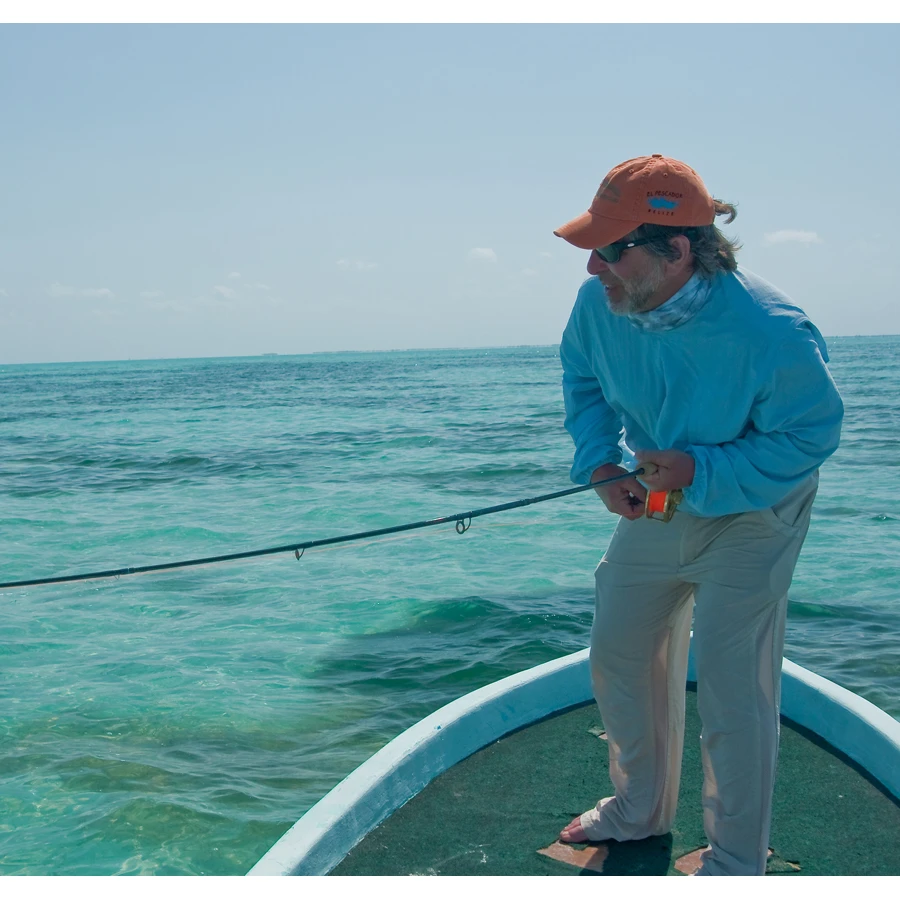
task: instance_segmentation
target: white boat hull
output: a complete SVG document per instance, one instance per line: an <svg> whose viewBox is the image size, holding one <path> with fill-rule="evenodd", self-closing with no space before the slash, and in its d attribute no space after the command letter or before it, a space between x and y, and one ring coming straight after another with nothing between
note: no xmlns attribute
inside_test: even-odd
<svg viewBox="0 0 900 900"><path fill-rule="evenodd" d="M592 700L587 649L500 680L453 701L406 730L351 773L311 809L259 860L248 875L323 875L329 872L371 831L442 772L501 737L556 712ZM870 702L792 662L783 661L781 715L815 733L859 764L894 796L900 800L900 723ZM688 681L695 681L693 656L688 669Z"/></svg>

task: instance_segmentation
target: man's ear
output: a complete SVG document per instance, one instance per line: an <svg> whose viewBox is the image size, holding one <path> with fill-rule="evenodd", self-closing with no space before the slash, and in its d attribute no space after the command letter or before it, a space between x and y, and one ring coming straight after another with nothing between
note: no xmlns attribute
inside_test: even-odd
<svg viewBox="0 0 900 900"><path fill-rule="evenodd" d="M670 240L670 245L675 252L676 250L678 254L673 260L665 260L672 274L680 273L691 264L692 258L691 247L689 238L684 235L677 235Z"/></svg>

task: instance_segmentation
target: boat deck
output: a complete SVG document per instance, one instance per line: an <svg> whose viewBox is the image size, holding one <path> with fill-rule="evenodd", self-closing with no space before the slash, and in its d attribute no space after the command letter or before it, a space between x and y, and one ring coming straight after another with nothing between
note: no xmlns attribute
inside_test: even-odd
<svg viewBox="0 0 900 900"><path fill-rule="evenodd" d="M687 695L686 732L679 809L671 834L636 842L565 846L556 841L559 830L612 789L607 770L608 751L598 710L593 703L571 708L504 737L447 770L362 840L330 874L337 875L678 875L693 872L699 852L706 846L700 799L702 776L695 688L690 684ZM900 803L860 767L812 733L783 718L778 772L775 790L768 875L900 875Z"/></svg>

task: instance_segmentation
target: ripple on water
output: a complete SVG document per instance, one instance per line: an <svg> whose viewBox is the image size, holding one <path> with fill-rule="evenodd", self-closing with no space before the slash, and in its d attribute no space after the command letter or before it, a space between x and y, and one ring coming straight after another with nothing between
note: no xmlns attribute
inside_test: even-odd
<svg viewBox="0 0 900 900"><path fill-rule="evenodd" d="M196 570L6 593L0 611L4 703L0 710L0 872L7 874L243 874L311 804L389 739L433 709L484 683L585 646L591 626L594 569L615 524L593 497L579 496L479 520L460 538L451 525L357 545ZM399 524L568 487L571 445L564 431L557 350L548 348L0 367L3 396L0 581L204 556ZM900 339L840 339L832 347L832 371L846 401L843 445L824 468L811 530L791 590L786 655L900 715L898 521L893 506L900 487Z"/></svg>

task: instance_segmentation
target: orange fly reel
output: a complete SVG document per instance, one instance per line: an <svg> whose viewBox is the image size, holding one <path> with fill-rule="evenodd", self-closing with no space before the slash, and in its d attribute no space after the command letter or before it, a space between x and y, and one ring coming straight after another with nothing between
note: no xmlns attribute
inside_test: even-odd
<svg viewBox="0 0 900 900"><path fill-rule="evenodd" d="M676 508L683 498L683 492L679 489L665 492L652 492L648 491L645 503L645 517L655 519L668 523L674 515Z"/></svg>
<svg viewBox="0 0 900 900"><path fill-rule="evenodd" d="M654 519L664 522L669 522L674 515L676 508L683 498L683 493L681 489L667 491L647 491L644 513L647 518ZM654 463L645 462L641 464L645 475L652 475L659 469Z"/></svg>

